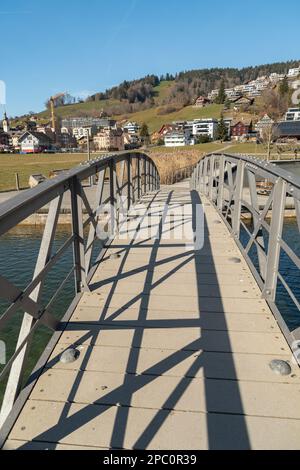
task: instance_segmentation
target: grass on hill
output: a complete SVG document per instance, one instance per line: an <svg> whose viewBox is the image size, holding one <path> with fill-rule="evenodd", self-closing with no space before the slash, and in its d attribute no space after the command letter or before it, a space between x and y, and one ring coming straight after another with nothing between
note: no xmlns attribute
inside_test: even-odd
<svg viewBox="0 0 300 470"><path fill-rule="evenodd" d="M178 120L188 120L198 118L219 118L223 106L214 104L204 108L196 108L192 106L188 106L176 111L166 114L160 114L163 107L163 102L169 93L173 83L172 81L164 81L154 88L155 94L154 100L155 107L132 113L126 113L112 117L118 121L129 120L137 121L140 125L145 122L148 126L151 133L158 131L163 124ZM56 108L56 115L61 118L81 116L92 116L99 115L101 111L123 103L118 100L108 99L110 100L93 101L63 106ZM50 111L46 110L36 115L42 124L50 120ZM21 119L14 124L25 121Z"/></svg>
<svg viewBox="0 0 300 470"><path fill-rule="evenodd" d="M158 109L156 108L152 108L142 111L135 113L129 115L130 120L133 120L141 124L144 122L147 123L150 133L157 131L161 128L163 124L167 123L171 123L172 121L185 120L190 120L198 118L219 118L222 109L222 105L213 104L205 108L198 108L191 106L185 107L178 111L167 114L160 115L157 113ZM115 117L119 119L124 119L126 116Z"/></svg>

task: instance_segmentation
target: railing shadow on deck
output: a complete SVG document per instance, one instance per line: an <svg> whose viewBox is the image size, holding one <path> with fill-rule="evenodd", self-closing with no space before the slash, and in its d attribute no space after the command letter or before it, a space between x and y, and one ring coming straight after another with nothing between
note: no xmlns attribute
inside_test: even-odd
<svg viewBox="0 0 300 470"><path fill-rule="evenodd" d="M123 448L131 399L133 394L155 380L157 376L164 374L187 358L196 357L185 374L149 423L145 428L133 446L136 450L147 448L184 393L202 368L205 387L205 396L208 412L206 416L207 422L208 444L210 449L239 448L250 448L249 440L240 393L231 351L230 339L228 333L220 291L216 293L217 305L223 329L223 341L229 359L226 364L226 372L232 379L231 400L235 413L234 426L230 414L221 417L215 412L215 402L223 394L222 381L210 381L210 364L206 359L205 349L209 339L210 332L202 328L207 313L206 298L200 290L201 282L201 275L197 269L199 252L184 252L180 255L170 256L158 261L157 255L163 228L164 213L159 223L159 236L152 246L149 263L136 270L123 272L124 265L131 248L139 246L134 239L128 247L123 249L125 254L118 271L113 278L113 285L99 318L99 322L74 323L68 326L85 333L79 338L79 344L87 340L96 341L94 326L98 325L96 336L102 328L127 328L135 330L127 366L128 373L123 384L77 412L69 416L69 412L83 375L79 372L57 424L40 435L35 436L34 440L47 442L47 448L55 448L53 441L57 442L103 413L110 407L118 403L128 405L118 407L110 444L110 448ZM198 301L199 319L168 320L147 321L147 313L151 292L159 285L187 264L193 264L197 273ZM199 326L199 338L177 351L171 351L168 357L150 367L139 375L135 375L145 328L173 328ZM106 317L111 300L120 280L146 270L147 272L143 290L124 306ZM131 321L122 321L122 313L140 298L141 302L137 319L133 325ZM167 263L172 260L177 260L178 264L168 273L162 273L161 278L155 282L153 278L154 268L160 263ZM198 193L192 190L193 220L195 224L195 212L201 203ZM206 254L213 259L208 237L205 241ZM88 362L90 350L85 356L80 369L84 369ZM214 284L218 290L218 279L212 263L211 273L215 276ZM57 356L46 367L52 367L59 360ZM97 289L100 284L96 282L91 288ZM22 449L30 448L31 444L25 444ZM173 200L171 191L168 201ZM206 222L204 229L208 233ZM105 402L105 406L99 406Z"/></svg>
<svg viewBox="0 0 300 470"><path fill-rule="evenodd" d="M39 186L0 205L0 235L5 234L12 228L45 205L49 204L47 220L32 280L24 289L17 288L18 278L11 282L6 277L4 272L0 277L0 297L10 304L0 318L0 333L21 309L24 313L15 351L0 372L0 381L9 376L0 414L1 440L15 418L14 410L21 410L23 395L14 407L22 389L27 362L29 349L35 348L31 341L34 334L41 325L45 325L57 338L62 325L53 314L54 303L65 285L73 276L76 296L66 315L70 316L74 307L85 290L89 290L88 283L105 251L104 242L110 243L110 238L101 240L98 256L94 260L93 251L98 241L97 229L104 205L109 202L110 232L114 233L121 220L126 219L128 210L145 194L159 188L159 175L154 163L147 155L136 152L127 152L120 154L100 157L92 161L86 162L80 166L40 185ZM67 252L68 247L73 249L73 262L72 267L48 303L42 298L45 286L45 278L57 263ZM67 193L70 197L71 207L71 235L55 254L54 243L58 221L60 216L63 198ZM83 182L90 178L96 179L95 201L91 204L85 192ZM35 380L39 372L38 366L26 386ZM87 219L83 219L83 205L87 211ZM109 185L107 198L104 193L105 184Z"/></svg>

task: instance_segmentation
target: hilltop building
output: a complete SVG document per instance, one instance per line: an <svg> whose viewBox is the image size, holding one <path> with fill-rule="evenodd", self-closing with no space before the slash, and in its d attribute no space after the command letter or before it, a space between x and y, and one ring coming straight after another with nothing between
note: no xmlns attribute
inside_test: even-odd
<svg viewBox="0 0 300 470"><path fill-rule="evenodd" d="M300 119L300 108L289 108L286 114L285 115L285 121L299 121Z"/></svg>
<svg viewBox="0 0 300 470"><path fill-rule="evenodd" d="M290 77L294 78L300 75L300 67L295 68L289 69L288 73L288 77Z"/></svg>
<svg viewBox="0 0 300 470"><path fill-rule="evenodd" d="M210 104L211 102L211 100L210 99L203 96L200 96L196 99L194 107L203 108Z"/></svg>

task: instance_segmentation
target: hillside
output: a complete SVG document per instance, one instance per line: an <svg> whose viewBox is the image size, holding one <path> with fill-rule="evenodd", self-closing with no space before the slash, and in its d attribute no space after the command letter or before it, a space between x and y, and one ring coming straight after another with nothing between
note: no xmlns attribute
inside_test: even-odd
<svg viewBox="0 0 300 470"><path fill-rule="evenodd" d="M179 120L210 117L219 117L222 107L215 104L203 109L197 109L192 106L196 97L202 94L206 95L211 90L219 87L223 79L227 87L241 84L265 74L269 74L273 72L286 73L288 69L299 65L299 61L285 62L238 69L230 68L221 69L219 68L187 71L178 73L174 76L168 74L159 78L154 75L149 75L141 79L129 82L125 81L118 86L91 96L84 102L73 104L68 104L56 107L56 115L61 118L76 116L98 116L103 111L119 121L134 120L141 124L145 121L148 125L150 132L157 131L163 123ZM39 122L42 124L50 120L50 111L46 110L37 115ZM17 119L14 123L25 123L27 115Z"/></svg>

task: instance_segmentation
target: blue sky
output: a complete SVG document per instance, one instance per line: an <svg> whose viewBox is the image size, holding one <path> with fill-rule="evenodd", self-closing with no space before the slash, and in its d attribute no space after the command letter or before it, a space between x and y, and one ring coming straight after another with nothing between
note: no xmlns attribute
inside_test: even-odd
<svg viewBox="0 0 300 470"><path fill-rule="evenodd" d="M0 0L0 28L1 36L0 59L0 80L5 81L7 92L7 110L9 115L13 115L42 110L47 97L62 90L76 95L100 91L119 83L123 80L138 78L148 73L159 74L197 68L255 65L300 58L299 35L300 0L291 0L285 3L274 0L253 0L246 2L227 0L202 1L198 0L116 0L112 1L96 0L52 0L48 2L37 0L16 0L12 2Z"/></svg>

